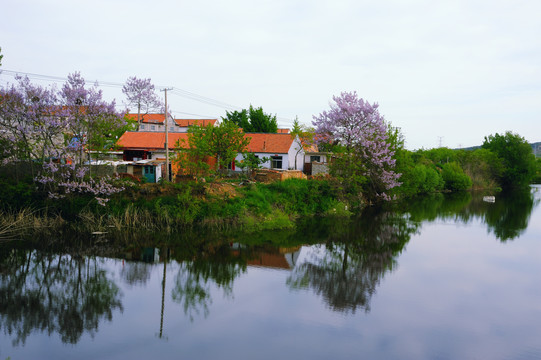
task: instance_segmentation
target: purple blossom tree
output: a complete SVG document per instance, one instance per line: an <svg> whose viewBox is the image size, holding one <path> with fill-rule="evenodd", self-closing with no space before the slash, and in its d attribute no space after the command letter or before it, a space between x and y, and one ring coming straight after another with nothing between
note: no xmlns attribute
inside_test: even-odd
<svg viewBox="0 0 541 360"><path fill-rule="evenodd" d="M102 99L102 93L94 87L87 89L84 80L78 73L68 75L68 81L59 92L54 88L45 88L34 85L25 77L17 77L18 84L0 87L0 158L3 164L11 162L18 164L23 163L30 164L35 181L53 198L58 198L73 192L93 194L99 204L105 204L108 195L121 190L110 185L107 178L96 180L86 176L90 167L83 166L83 150L92 139L103 136L103 124L108 124L107 129L111 129L110 125L115 122L121 126L124 121L123 115L115 111L115 102L108 103ZM35 173L33 167L39 164Z"/></svg>
<svg viewBox="0 0 541 360"><path fill-rule="evenodd" d="M136 77L129 77L123 87L122 92L126 95L129 105L137 107L137 121L138 125L143 120L140 114L147 114L151 111L159 111L165 106L155 92L155 86L151 83L151 79L139 79Z"/></svg>
<svg viewBox="0 0 541 360"><path fill-rule="evenodd" d="M330 168L333 175L342 180L343 185L353 191L362 190L370 201L379 199L390 200L389 190L399 185L398 179L400 175L393 171L395 164L393 157L394 154L387 139L387 126L383 117L378 110L379 104L371 104L359 97L356 92L343 92L338 96L334 96L329 110L313 117L317 141L333 144L333 161Z"/></svg>
<svg viewBox="0 0 541 360"><path fill-rule="evenodd" d="M120 126L126 125L122 114L116 111L116 106L115 101L109 102L104 101L102 97L102 91L97 89L97 85L87 88L84 80L78 71L68 75L68 80L63 86L59 95L61 107L60 114L66 121L66 132L68 143L67 149L71 151L79 164L82 164L84 160L83 151L86 148L90 150L87 145L93 142L95 143L94 138L107 136L102 132L104 123L111 122L116 122Z"/></svg>
<svg viewBox="0 0 541 360"><path fill-rule="evenodd" d="M42 161L59 156L63 143L63 137L62 133L64 125L61 118L57 116L54 111L57 99L55 89L38 86L31 84L28 78L16 76L17 84L8 86L0 89L0 141L1 145L0 154L3 164L24 161L29 164L34 165L30 160L38 160Z"/></svg>

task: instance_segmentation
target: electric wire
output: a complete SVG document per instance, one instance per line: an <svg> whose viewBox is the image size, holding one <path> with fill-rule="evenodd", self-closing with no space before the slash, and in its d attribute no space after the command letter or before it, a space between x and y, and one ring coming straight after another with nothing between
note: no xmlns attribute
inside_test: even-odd
<svg viewBox="0 0 541 360"><path fill-rule="evenodd" d="M181 97L209 105L228 110L239 111L243 109L237 106L214 99L188 91L174 86L173 89L168 93ZM3 83L8 84L8 82L3 80L1 75L6 75L14 78L19 75L23 75L27 77L31 80L52 82L59 83L63 83L67 81L68 77L62 77L17 71L2 69L0 72L0 81ZM116 82L95 80L91 83L99 87L122 88L125 84ZM288 126L292 123L291 119L280 117L276 117L279 122ZM209 116L183 112L175 111L179 113L209 118L219 118L214 116ZM166 88L165 86L155 86L156 88L161 89ZM118 103L117 107L123 106Z"/></svg>

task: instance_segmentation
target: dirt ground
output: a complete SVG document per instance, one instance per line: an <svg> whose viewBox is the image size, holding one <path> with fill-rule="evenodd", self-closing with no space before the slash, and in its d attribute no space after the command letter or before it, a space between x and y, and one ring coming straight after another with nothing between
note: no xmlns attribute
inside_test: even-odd
<svg viewBox="0 0 541 360"><path fill-rule="evenodd" d="M207 193L213 195L218 196L222 196L235 197L239 195L237 193L238 185L234 185L230 183L209 183L207 184L206 185Z"/></svg>

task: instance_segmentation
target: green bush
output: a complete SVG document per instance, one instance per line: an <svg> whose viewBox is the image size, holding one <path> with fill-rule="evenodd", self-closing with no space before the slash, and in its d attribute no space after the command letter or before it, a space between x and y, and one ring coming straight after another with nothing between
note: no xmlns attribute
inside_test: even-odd
<svg viewBox="0 0 541 360"><path fill-rule="evenodd" d="M400 179L402 185L397 190L398 195L409 197L419 194L426 194L443 190L444 183L440 173L432 166L419 163L414 166L404 170Z"/></svg>
<svg viewBox="0 0 541 360"><path fill-rule="evenodd" d="M442 177L445 184L444 186L446 190L456 191L465 190L469 189L472 185L472 181L470 177L466 175L460 166L457 162L451 162L442 165Z"/></svg>
<svg viewBox="0 0 541 360"><path fill-rule="evenodd" d="M187 225L192 225L201 214L201 210L200 201L196 198L192 196L190 187L186 187L183 191L179 192L176 197L169 196L165 197L161 197L156 200L154 204L154 209L158 216L162 217L167 222L171 222L172 224Z"/></svg>

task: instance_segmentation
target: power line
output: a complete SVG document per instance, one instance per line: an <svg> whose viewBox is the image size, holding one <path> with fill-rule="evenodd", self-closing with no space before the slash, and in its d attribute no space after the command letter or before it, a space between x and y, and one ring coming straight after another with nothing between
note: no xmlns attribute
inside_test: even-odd
<svg viewBox="0 0 541 360"><path fill-rule="evenodd" d="M221 118L218 116L204 115L192 113L184 112L175 110L171 110L171 112L183 114L193 116L195 116L208 119L216 119Z"/></svg>
<svg viewBox="0 0 541 360"><path fill-rule="evenodd" d="M193 100L202 102L207 104L212 105L223 108L227 108L231 110L241 110L241 108L230 104L200 95L181 89L174 87L171 93L175 95L184 97L189 98Z"/></svg>
<svg viewBox="0 0 541 360"><path fill-rule="evenodd" d="M173 87L169 94L171 94L209 105L229 110L242 110L242 108L234 105L201 95L176 87ZM54 82L62 83L67 81L68 77L63 77L31 73L1 69L0 75L3 74L14 77L18 75L23 75L32 80ZM99 87L122 88L125 84L116 82L94 80L93 84L95 84ZM287 123L288 125L294 120L285 118L279 117L276 119L283 123ZM181 112L177 112L191 115L206 117L206 116ZM159 89L168 88L164 86L154 86Z"/></svg>
<svg viewBox="0 0 541 360"><path fill-rule="evenodd" d="M233 109L240 109L239 107L207 97L182 89L174 87L171 93L181 97L184 97L196 101L222 108ZM55 76L32 73L20 72L9 70L2 70L2 74L14 77L18 75L23 75L32 80L54 82L64 82L68 80L68 78ZM122 88L125 84L115 82L95 80L93 83L100 87L105 87ZM156 86L158 89L167 88L164 86Z"/></svg>

